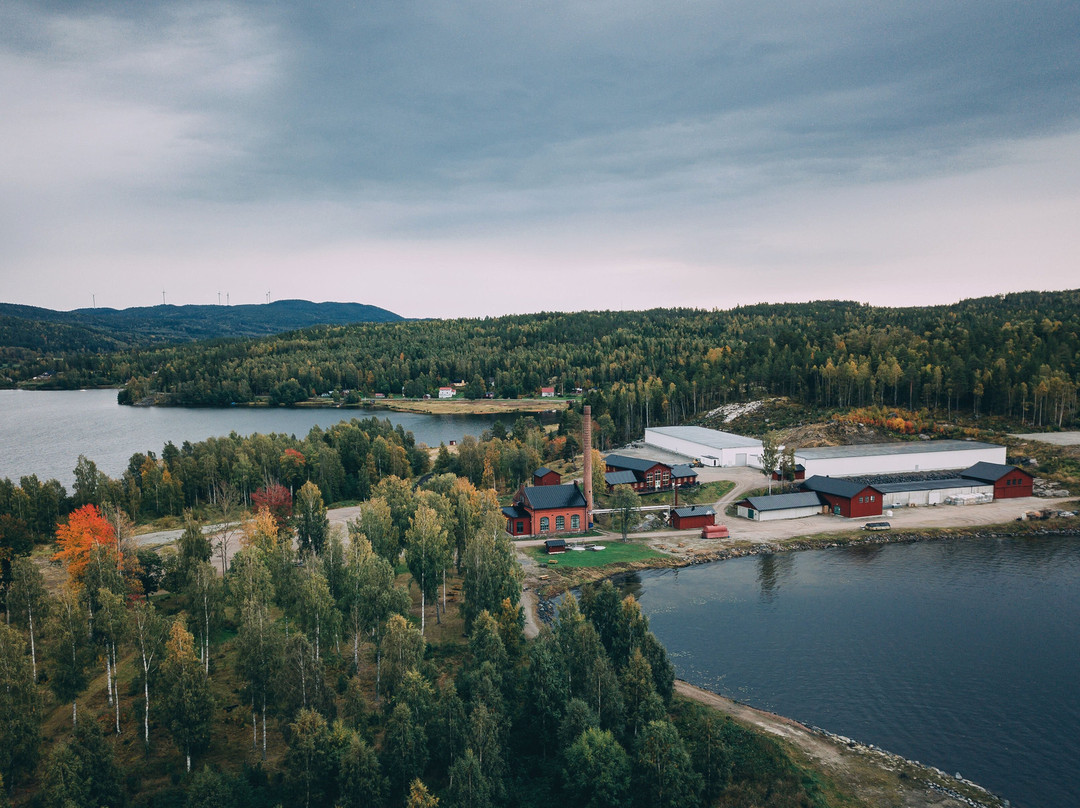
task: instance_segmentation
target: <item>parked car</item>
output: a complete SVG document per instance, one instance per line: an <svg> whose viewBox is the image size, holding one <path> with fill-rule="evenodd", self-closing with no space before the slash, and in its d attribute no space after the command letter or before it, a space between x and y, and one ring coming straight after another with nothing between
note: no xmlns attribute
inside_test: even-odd
<svg viewBox="0 0 1080 808"><path fill-rule="evenodd" d="M875 521L873 522L868 522L864 524L862 529L874 531L887 530L891 530L891 524L887 521Z"/></svg>

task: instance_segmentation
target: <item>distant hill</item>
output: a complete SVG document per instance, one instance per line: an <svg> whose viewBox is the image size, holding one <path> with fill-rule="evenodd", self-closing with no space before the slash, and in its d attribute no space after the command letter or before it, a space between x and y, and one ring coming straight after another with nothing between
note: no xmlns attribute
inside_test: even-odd
<svg viewBox="0 0 1080 808"><path fill-rule="evenodd" d="M0 303L0 346L59 351L94 351L227 337L259 337L320 325L339 325L367 322L392 322L404 319L393 312L374 306L356 303L315 303L303 300L281 300L268 304L223 306L207 305L165 305L124 309L86 308L67 312L29 306Z"/></svg>

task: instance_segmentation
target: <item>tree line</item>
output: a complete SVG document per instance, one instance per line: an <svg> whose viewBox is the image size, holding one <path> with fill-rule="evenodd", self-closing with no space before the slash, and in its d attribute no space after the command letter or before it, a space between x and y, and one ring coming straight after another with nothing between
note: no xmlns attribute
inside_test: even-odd
<svg viewBox="0 0 1080 808"><path fill-rule="evenodd" d="M712 713L674 699L672 666L636 602L608 584L565 599L552 626L527 642L519 602L521 573L494 494L452 474L440 474L417 486L392 474L379 482L343 535L330 529L318 485L303 483L290 514L263 502L211 536L190 521L178 543L161 555L134 547L130 534L90 503L73 512L58 532L56 559L66 570L63 590L50 593L35 562L15 558L5 623L0 624L0 777L34 805L335 806L534 806L558 801L589 806L824 805L815 785L773 744ZM45 714L67 709L69 728L50 748L41 739ZM429 613L437 623L458 618L466 638L430 642Z"/></svg>
<svg viewBox="0 0 1080 808"><path fill-rule="evenodd" d="M120 400L131 403L156 394L177 405L216 405L263 400L282 405L325 394L352 401L377 393L420 397L456 380L506 399L537 394L541 386L553 386L561 393L595 389L611 419L607 439L630 440L650 425L678 423L730 401L774 393L824 407L874 405L1000 415L1036 426L1063 426L1075 422L1080 350L1080 291L1019 293L964 301L954 305L895 309L838 301L740 307L725 311L662 309L639 312L550 313L492 318L326 326L258 340L228 340L148 350L56 355L25 368L23 374L49 372L59 385L124 384Z"/></svg>

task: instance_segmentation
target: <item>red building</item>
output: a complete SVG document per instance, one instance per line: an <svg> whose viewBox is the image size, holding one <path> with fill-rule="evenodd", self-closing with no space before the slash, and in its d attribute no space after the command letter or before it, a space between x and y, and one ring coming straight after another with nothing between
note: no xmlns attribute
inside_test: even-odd
<svg viewBox="0 0 1080 808"><path fill-rule="evenodd" d="M980 462L960 474L962 478L975 480L988 484L994 484L994 498L997 499L1033 496L1033 476L1024 470L1013 466L984 462Z"/></svg>
<svg viewBox="0 0 1080 808"><path fill-rule="evenodd" d="M605 479L609 492L615 485L627 484L640 493L669 490L673 487L683 487L695 484L697 480L697 472L689 466L683 465L671 466L658 461L612 454L605 457Z"/></svg>
<svg viewBox="0 0 1080 808"><path fill-rule="evenodd" d="M803 490L815 492L828 504L831 513L848 518L857 518L882 515L882 493L870 485L825 476L815 475L804 481L801 486Z"/></svg>
<svg viewBox="0 0 1080 808"><path fill-rule="evenodd" d="M675 529L695 529L715 525L715 512L713 508L705 506L692 505L683 507L675 508L671 512L671 526Z"/></svg>
<svg viewBox="0 0 1080 808"><path fill-rule="evenodd" d="M561 475L558 473L545 467L540 467L533 473L533 486L540 486L561 485Z"/></svg>
<svg viewBox="0 0 1080 808"><path fill-rule="evenodd" d="M501 510L507 519L507 531L512 536L526 536L583 532L586 528L586 504L584 496L576 483L565 485L553 485L522 487L516 495L512 505Z"/></svg>

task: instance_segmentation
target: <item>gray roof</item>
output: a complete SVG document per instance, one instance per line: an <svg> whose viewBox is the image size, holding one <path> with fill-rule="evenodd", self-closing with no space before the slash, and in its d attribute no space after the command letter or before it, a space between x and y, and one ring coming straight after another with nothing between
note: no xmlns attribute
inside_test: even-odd
<svg viewBox="0 0 1080 808"><path fill-rule="evenodd" d="M1002 448L1000 445L974 441L954 440L912 441L910 442L851 445L797 449L795 451L796 457L805 460L815 460L850 457L858 457L882 455L892 455Z"/></svg>
<svg viewBox="0 0 1080 808"><path fill-rule="evenodd" d="M529 518L529 513L517 504L501 508L503 514L510 519L520 519Z"/></svg>
<svg viewBox="0 0 1080 808"><path fill-rule="evenodd" d="M680 518L684 518L694 516L702 516L715 515L715 511L712 507L706 506L693 505L683 507L675 508L674 511Z"/></svg>
<svg viewBox="0 0 1080 808"><path fill-rule="evenodd" d="M534 471L533 477L541 477L551 473L551 469L542 466Z"/></svg>
<svg viewBox="0 0 1080 808"><path fill-rule="evenodd" d="M1014 466L984 462L980 462L960 473L964 477L989 482L995 482L1014 470Z"/></svg>
<svg viewBox="0 0 1080 808"><path fill-rule="evenodd" d="M582 507L586 506L585 498L575 482L570 484L528 487L524 487L524 497L530 507L535 510Z"/></svg>
<svg viewBox="0 0 1080 808"><path fill-rule="evenodd" d="M872 486L865 483L859 483L839 478L815 475L801 482L801 487L806 490L848 498L856 496L867 488L872 488L879 490L876 485Z"/></svg>
<svg viewBox="0 0 1080 808"><path fill-rule="evenodd" d="M881 493L895 493L913 491L927 491L957 488L969 488L977 484L981 481L973 479L948 478L932 480L912 480L893 483L875 483L873 487Z"/></svg>
<svg viewBox="0 0 1080 808"><path fill-rule="evenodd" d="M616 454L612 454L604 458L606 464L618 468L644 472L657 465L668 465L659 461L648 459L625 456Z"/></svg>
<svg viewBox="0 0 1080 808"><path fill-rule="evenodd" d="M646 432L654 432L659 434L693 442L716 449L752 448L759 448L763 445L760 440L731 433L706 428L698 426L673 426L669 427L650 427Z"/></svg>
<svg viewBox="0 0 1080 808"><path fill-rule="evenodd" d="M672 467L671 474L673 478L697 477L698 473L691 467L683 464L684 465L677 465Z"/></svg>
<svg viewBox="0 0 1080 808"><path fill-rule="evenodd" d="M819 507L822 503L820 497L816 492L800 492L794 493L749 497L742 501L748 503L752 508L758 511L770 511L790 509L797 509L811 507Z"/></svg>
<svg viewBox="0 0 1080 808"><path fill-rule="evenodd" d="M629 484L631 485L637 482L637 477L633 471L625 470L605 473L605 482L609 485Z"/></svg>

